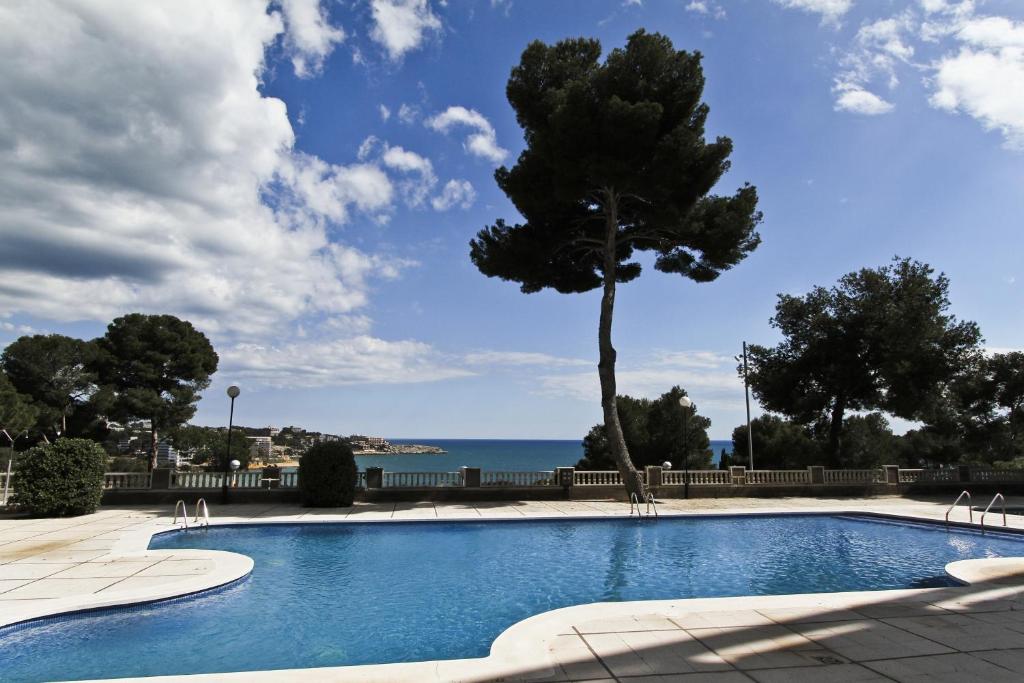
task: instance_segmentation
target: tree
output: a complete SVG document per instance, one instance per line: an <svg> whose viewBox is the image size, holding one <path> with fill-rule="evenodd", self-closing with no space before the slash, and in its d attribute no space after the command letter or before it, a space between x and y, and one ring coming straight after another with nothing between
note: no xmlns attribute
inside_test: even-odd
<svg viewBox="0 0 1024 683"><path fill-rule="evenodd" d="M727 169L733 142L725 137L705 141L705 122L710 109L701 100L704 83L700 52L676 51L668 38L640 30L630 36L624 49L614 49L601 64L601 43L592 39L570 39L549 46L537 40L527 47L508 81L506 92L528 144L513 168L499 167L494 178L527 222L510 226L500 219L480 232L470 243L471 260L483 274L519 283L524 294L552 288L561 293L581 293L601 287L598 372L606 437L616 465L631 491L642 493L617 410L615 364L612 330L616 286L639 277L641 265L631 259L635 251L654 251L656 270L707 283L741 260L760 243L755 228L761 219L755 188L747 184L730 197L709 195Z"/></svg>
<svg viewBox="0 0 1024 683"><path fill-rule="evenodd" d="M0 371L0 430L7 432L7 437L0 441L1 447L12 445L14 440L35 424L37 417L37 410L28 397L18 393L6 374Z"/></svg>
<svg viewBox="0 0 1024 683"><path fill-rule="evenodd" d="M1024 412L1024 353L1015 351L1006 353L997 353L988 358L985 364L994 402L999 409L1005 410L1009 441L1011 459L1020 456L1024 450L1021 446L1018 437Z"/></svg>
<svg viewBox="0 0 1024 683"><path fill-rule="evenodd" d="M25 336L21 337L6 347L0 357L0 365L18 391L30 397L37 409L37 421L35 427L44 438L69 434L69 419L79 413L75 425L84 431L97 416L96 407L90 404L100 395L92 365L97 351L93 343L57 334Z"/></svg>
<svg viewBox="0 0 1024 683"><path fill-rule="evenodd" d="M787 420L775 415L763 415L751 420L750 428L753 438L755 461L759 469L799 469L819 462L821 447L813 438L806 426ZM732 435L733 454L730 458L730 463L735 465L744 464L748 466L748 432L746 423L734 428Z"/></svg>
<svg viewBox="0 0 1024 683"><path fill-rule="evenodd" d="M130 314L116 319L108 327L106 335L96 342L99 349L96 365L101 382L109 386L113 392L111 414L122 420L137 418L150 420L151 446L150 469L156 468L159 431L181 425L194 415L200 392L209 385L210 377L217 369L218 357L206 336L188 322L169 315Z"/></svg>
<svg viewBox="0 0 1024 683"><path fill-rule="evenodd" d="M766 409L828 430L827 456L830 465L839 464L844 416L850 411L881 410L906 419L925 419L940 406L944 386L979 355L980 332L974 322L959 322L949 313L948 279L921 262L895 258L891 265L849 273L830 289L816 287L804 297L780 295L771 323L783 334L785 340L775 347L751 345L748 353L753 365L748 378L754 394Z"/></svg>
<svg viewBox="0 0 1024 683"><path fill-rule="evenodd" d="M655 400L622 396L617 397L618 410L625 440L635 466L660 465L667 460L678 468L683 468L688 444L689 457L688 466L693 469L709 469L712 457L707 431L711 423L710 419L696 414L693 407L684 433L684 410L679 404L679 399L686 394L680 387L675 387ZM583 440L584 456L576 465L578 469L593 470L613 469L617 464L609 444L604 423L591 428Z"/></svg>

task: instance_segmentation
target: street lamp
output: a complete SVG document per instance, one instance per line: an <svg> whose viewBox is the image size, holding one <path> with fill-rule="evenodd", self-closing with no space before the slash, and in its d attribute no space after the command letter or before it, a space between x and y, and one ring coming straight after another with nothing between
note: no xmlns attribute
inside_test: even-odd
<svg viewBox="0 0 1024 683"><path fill-rule="evenodd" d="M684 499L688 499L688 486L689 482L688 471L689 453L688 430L688 426L691 410L694 410L694 403L688 396L683 396L679 399L679 403L683 410L683 455L684 477Z"/></svg>
<svg viewBox="0 0 1024 683"><path fill-rule="evenodd" d="M229 500L229 492L228 481L231 469L237 469L240 465L237 460L229 462L231 451L231 447L233 420L233 408L235 399L239 396L240 392L239 386L234 385L230 385L226 392L230 399L230 406L228 436L227 441L227 452L224 459L224 473L223 477L221 503L226 505Z"/></svg>
<svg viewBox="0 0 1024 683"><path fill-rule="evenodd" d="M742 360L745 394L746 410L746 417L748 436L748 469L754 469L753 454L753 445L750 412L748 373L747 352L747 345L744 340ZM740 357L736 357L736 361L740 361Z"/></svg>

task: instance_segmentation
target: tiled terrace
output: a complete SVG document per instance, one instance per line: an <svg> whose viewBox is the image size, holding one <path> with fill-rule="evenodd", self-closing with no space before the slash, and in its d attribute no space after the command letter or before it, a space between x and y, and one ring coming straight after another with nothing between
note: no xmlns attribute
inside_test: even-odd
<svg viewBox="0 0 1024 683"><path fill-rule="evenodd" d="M510 628L496 641L489 658L406 664L182 677L194 680L423 681L549 680L554 681L883 681L1018 681L1024 678L1024 572L1020 564L958 567L957 574L973 583L966 587L793 596L775 596L596 604L562 609L533 617ZM63 611L178 595L225 583L249 572L253 563L241 555L211 551L145 551L151 534L172 528L170 509L106 508L93 515L71 519L39 520L0 518L0 624ZM497 503L409 503L359 504L350 509L313 510L292 506L210 506L214 522L243 522L498 518L626 515L627 504L603 501L529 502ZM869 511L925 519L942 519L949 501L894 498L867 499L730 499L664 500L658 507L662 516L718 512ZM1024 517L1010 515L1010 525L1024 530ZM967 520L963 507L952 518Z"/></svg>

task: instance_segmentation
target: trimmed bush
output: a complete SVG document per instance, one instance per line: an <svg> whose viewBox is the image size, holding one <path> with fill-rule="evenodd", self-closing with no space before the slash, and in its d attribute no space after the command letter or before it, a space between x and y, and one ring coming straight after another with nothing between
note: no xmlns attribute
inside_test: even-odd
<svg viewBox="0 0 1024 683"><path fill-rule="evenodd" d="M101 501L106 458L103 448L95 442L85 439L69 439L63 438L52 444L34 447L23 454L18 463L12 483L14 488L11 504L34 515L47 517L84 515L95 512Z"/></svg>
<svg viewBox="0 0 1024 683"><path fill-rule="evenodd" d="M299 462L298 481L302 505L309 507L347 507L352 505L354 500L357 476L357 470L352 450L348 444L343 442L329 442L315 445L304 454Z"/></svg>

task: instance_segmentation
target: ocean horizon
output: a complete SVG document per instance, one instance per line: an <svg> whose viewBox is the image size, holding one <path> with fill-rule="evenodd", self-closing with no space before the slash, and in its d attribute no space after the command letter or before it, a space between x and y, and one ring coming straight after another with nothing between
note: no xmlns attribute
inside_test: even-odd
<svg viewBox="0 0 1024 683"><path fill-rule="evenodd" d="M447 452L442 454L390 455L375 455L357 456L356 462L359 469L364 470L369 467L381 467L388 471L455 471L463 466L474 467L494 471L546 471L561 466L574 466L583 456L582 439L559 440L555 439L449 439L427 438L388 438L390 442L397 444L414 444L439 447ZM728 440L712 440L709 445L713 451L713 463L717 465L722 448L732 453L732 442Z"/></svg>

